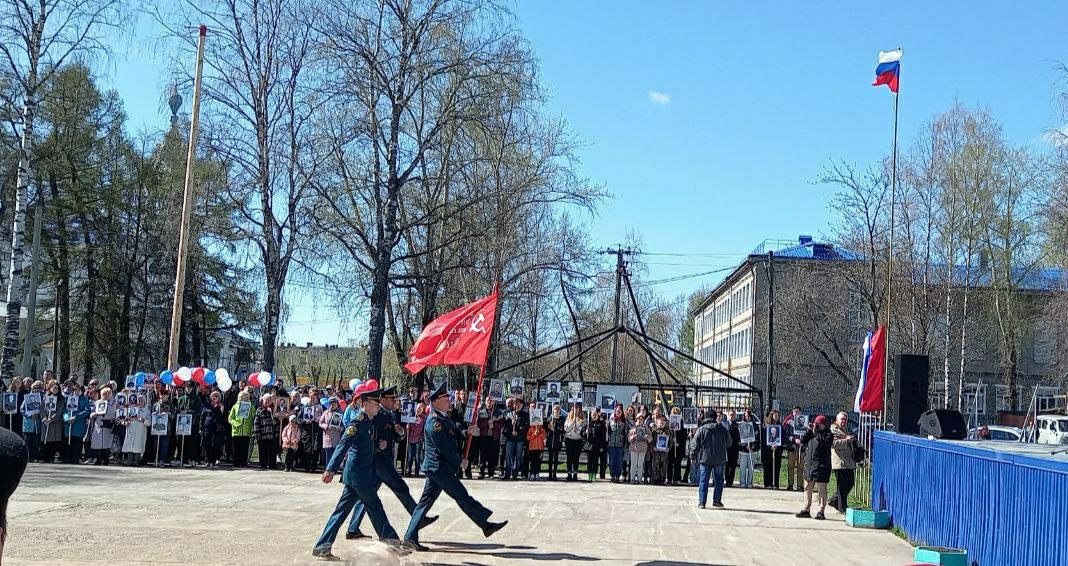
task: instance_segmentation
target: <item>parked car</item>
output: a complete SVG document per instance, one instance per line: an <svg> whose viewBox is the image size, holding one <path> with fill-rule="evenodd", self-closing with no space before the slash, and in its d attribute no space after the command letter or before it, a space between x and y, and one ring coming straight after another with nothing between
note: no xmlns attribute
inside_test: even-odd
<svg viewBox="0 0 1068 566"><path fill-rule="evenodd" d="M1023 435L1023 430L1016 427L996 425L989 425L989 426L974 428L969 431L968 439L1007 441L1019 441ZM985 428L988 433L985 437L982 433Z"/></svg>
<svg viewBox="0 0 1068 566"><path fill-rule="evenodd" d="M1037 443L1042 444L1055 445L1068 444L1068 416L1064 415L1039 415L1036 419L1038 433L1037 436Z"/></svg>

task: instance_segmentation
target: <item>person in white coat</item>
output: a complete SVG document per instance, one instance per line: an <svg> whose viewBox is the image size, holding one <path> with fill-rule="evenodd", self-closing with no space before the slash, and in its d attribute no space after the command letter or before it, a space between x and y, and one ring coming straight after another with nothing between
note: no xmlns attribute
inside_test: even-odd
<svg viewBox="0 0 1068 566"><path fill-rule="evenodd" d="M96 459L93 465L108 465L113 441L113 435L112 430L116 421L116 405L112 397L112 390L105 386L100 392L100 399L93 404L91 417L90 442L90 448L95 453ZM103 406L103 411L99 410Z"/></svg>
<svg viewBox="0 0 1068 566"><path fill-rule="evenodd" d="M127 407L126 424L126 432L122 447L123 464L139 465L146 444L150 414L147 405L147 396L140 395L136 406Z"/></svg>

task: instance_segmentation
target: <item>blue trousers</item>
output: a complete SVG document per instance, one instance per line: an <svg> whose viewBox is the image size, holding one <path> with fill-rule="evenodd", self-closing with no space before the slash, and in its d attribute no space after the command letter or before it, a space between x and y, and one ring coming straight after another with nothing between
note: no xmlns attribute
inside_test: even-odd
<svg viewBox="0 0 1068 566"><path fill-rule="evenodd" d="M724 483L724 465L710 466L704 464L700 464L700 471L698 480L699 504L704 506L707 502L708 486L710 475L714 476L714 483L713 502L721 502Z"/></svg>
<svg viewBox="0 0 1068 566"><path fill-rule="evenodd" d="M416 503L409 490L407 485L391 463L380 463L376 459L376 466L375 471L381 483L386 485L396 496L410 515L414 513ZM362 501L356 504L355 513L349 527L348 532L357 532L367 511Z"/></svg>
<svg viewBox="0 0 1068 566"><path fill-rule="evenodd" d="M609 447L608 449L609 465L612 479L617 479L623 475L623 462L624 454L626 449L623 447Z"/></svg>
<svg viewBox="0 0 1068 566"><path fill-rule="evenodd" d="M505 478L516 478L520 472L520 464L522 463L525 446L525 442L509 440L505 445Z"/></svg>
<svg viewBox="0 0 1068 566"><path fill-rule="evenodd" d="M330 550L342 524L358 502L362 504L369 516L376 533L380 539L396 539L398 535L389 522L377 493L378 485L354 487L344 484L342 494L321 535L315 546L316 550ZM350 523L350 532L355 530Z"/></svg>
<svg viewBox="0 0 1068 566"><path fill-rule="evenodd" d="M444 470L427 474L423 492L410 521L404 540L418 542L418 534L419 528L431 507L443 491L455 500L460 509L478 526L483 527L487 522L492 512L472 497L455 474Z"/></svg>

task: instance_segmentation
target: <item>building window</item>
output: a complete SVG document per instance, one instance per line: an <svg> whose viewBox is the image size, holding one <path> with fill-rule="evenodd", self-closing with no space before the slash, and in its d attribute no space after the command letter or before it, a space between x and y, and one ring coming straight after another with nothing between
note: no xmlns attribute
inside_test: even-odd
<svg viewBox="0 0 1068 566"><path fill-rule="evenodd" d="M1052 411L1058 408L1058 401L1056 397L1058 393L1058 387L1039 386L1037 390L1036 398L1037 412Z"/></svg>
<svg viewBox="0 0 1068 566"><path fill-rule="evenodd" d="M1004 385L995 385L995 407L996 411L1004 411L1015 410L1015 407L1010 407L1010 390L1008 386Z"/></svg>
<svg viewBox="0 0 1068 566"><path fill-rule="evenodd" d="M965 384L963 392L963 400L961 408L961 412L968 414L975 414L981 416L986 415L986 385L969 384Z"/></svg>
<svg viewBox="0 0 1068 566"><path fill-rule="evenodd" d="M1033 360L1036 365L1048 365L1053 363L1057 339L1055 334L1047 327L1044 325L1035 329L1033 340Z"/></svg>
<svg viewBox="0 0 1068 566"><path fill-rule="evenodd" d="M929 390L929 406L933 408L942 408L946 406L946 392L943 386L940 384L938 385L933 385Z"/></svg>

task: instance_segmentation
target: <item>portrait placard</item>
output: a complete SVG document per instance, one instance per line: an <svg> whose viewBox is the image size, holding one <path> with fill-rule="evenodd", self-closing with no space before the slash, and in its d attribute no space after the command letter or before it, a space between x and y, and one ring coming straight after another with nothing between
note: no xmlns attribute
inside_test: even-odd
<svg viewBox="0 0 1068 566"><path fill-rule="evenodd" d="M126 376L124 387L127 389L136 389L136 381L135 376L131 375Z"/></svg>
<svg viewBox="0 0 1068 566"><path fill-rule="evenodd" d="M127 412L126 408L122 407L118 407L120 408L117 408L115 413L116 419L122 419L126 418Z"/></svg>
<svg viewBox="0 0 1068 566"><path fill-rule="evenodd" d="M65 398L65 405L67 413L73 413L78 411L80 403L80 398L76 395L67 395Z"/></svg>
<svg viewBox="0 0 1068 566"><path fill-rule="evenodd" d="M108 401L103 399L95 401L94 408L94 415L104 415L107 413L108 405Z"/></svg>
<svg viewBox="0 0 1068 566"><path fill-rule="evenodd" d="M124 408L127 403L127 398L125 393L119 392L121 393L116 394L114 400L115 398L115 403L117 408Z"/></svg>
<svg viewBox="0 0 1068 566"><path fill-rule="evenodd" d="M614 397L610 395L603 395L601 398L601 405L600 409L602 413L609 414L613 413L616 405L616 401Z"/></svg>
<svg viewBox="0 0 1068 566"><path fill-rule="evenodd" d="M766 444L770 447L780 447L782 444L781 425L775 424L775 425L766 425Z"/></svg>
<svg viewBox="0 0 1068 566"><path fill-rule="evenodd" d="M682 409L683 425L683 429L694 429L698 428L698 409L695 407L687 407Z"/></svg>
<svg viewBox="0 0 1068 566"><path fill-rule="evenodd" d="M568 394L567 396L569 404L583 403L583 386L582 382L568 382L567 388Z"/></svg>
<svg viewBox="0 0 1068 566"><path fill-rule="evenodd" d="M58 397L55 395L47 395L44 402L45 406L45 411L49 413L56 413L58 406Z"/></svg>
<svg viewBox="0 0 1068 566"><path fill-rule="evenodd" d="M24 403L25 415L30 416L36 415L41 412L42 400L41 392L30 392L24 398Z"/></svg>
<svg viewBox="0 0 1068 566"><path fill-rule="evenodd" d="M547 394L547 386L543 385L538 389L537 396L537 402L545 402Z"/></svg>
<svg viewBox="0 0 1068 566"><path fill-rule="evenodd" d="M139 404L140 398L137 393L131 393L127 395L127 406L136 406Z"/></svg>
<svg viewBox="0 0 1068 566"><path fill-rule="evenodd" d="M542 400L552 404L561 404L563 396L560 382L553 381L553 382L546 382L546 392Z"/></svg>
<svg viewBox="0 0 1068 566"><path fill-rule="evenodd" d="M792 421L793 429L793 436L803 436L807 432L809 421L809 416L804 414L797 414Z"/></svg>
<svg viewBox="0 0 1068 566"><path fill-rule="evenodd" d="M342 429L342 414L338 412L333 412L331 416L329 423L329 427L333 429Z"/></svg>
<svg viewBox="0 0 1068 566"><path fill-rule="evenodd" d="M246 401L239 403L237 416L241 419L245 419L250 417L251 411L251 403Z"/></svg>
<svg viewBox="0 0 1068 566"><path fill-rule="evenodd" d="M275 413L278 414L286 413L289 408L289 399L285 397L278 397L275 401Z"/></svg>
<svg viewBox="0 0 1068 566"><path fill-rule="evenodd" d="M597 410L598 408L596 391L584 390L583 393L583 397L582 406L584 410L589 411Z"/></svg>
<svg viewBox="0 0 1068 566"><path fill-rule="evenodd" d="M155 436L163 436L167 434L168 424L168 413L156 413L152 415L151 424L151 434ZM186 414L189 418L191 427L191 419L192 415Z"/></svg>
<svg viewBox="0 0 1068 566"><path fill-rule="evenodd" d="M176 434L180 436L188 436L192 434L193 414L184 413L177 416L176 427Z"/></svg>
<svg viewBox="0 0 1068 566"><path fill-rule="evenodd" d="M738 423L738 428L740 443L745 444L754 443L756 440L756 434L754 424L751 422L743 421Z"/></svg>
<svg viewBox="0 0 1068 566"><path fill-rule="evenodd" d="M301 419L305 421L311 421L316 420L315 411L314 407L308 406L303 406L301 410ZM245 416L241 418L246 418ZM239 414L240 417L240 411Z"/></svg>
<svg viewBox="0 0 1068 566"><path fill-rule="evenodd" d="M464 421L468 423L474 423L474 404L469 405L465 408L464 417Z"/></svg>
<svg viewBox="0 0 1068 566"><path fill-rule="evenodd" d="M4 414L13 414L17 412L17 393L13 392L3 392L2 408Z"/></svg>
<svg viewBox="0 0 1068 566"><path fill-rule="evenodd" d="M513 396L522 396L524 393L524 389L525 385L523 377L516 377L511 379L510 386L509 394Z"/></svg>
<svg viewBox="0 0 1068 566"><path fill-rule="evenodd" d="M530 418L530 422L531 426L539 425L543 425L544 419L544 411L540 408L535 408L531 413Z"/></svg>
<svg viewBox="0 0 1068 566"><path fill-rule="evenodd" d="M675 415L673 414L669 416L670 427L672 431L676 431L681 430L682 426L682 415Z"/></svg>
<svg viewBox="0 0 1068 566"><path fill-rule="evenodd" d="M400 420L402 424L408 424L417 422L416 409L417 405L415 401L402 401L401 416Z"/></svg>
<svg viewBox="0 0 1068 566"><path fill-rule="evenodd" d="M505 394L505 384L503 380L499 379L492 379L490 382L488 397L498 402L504 402Z"/></svg>
<svg viewBox="0 0 1068 566"><path fill-rule="evenodd" d="M659 434L656 439L655 451L660 452L664 452L668 451L669 440L669 436L664 434Z"/></svg>

